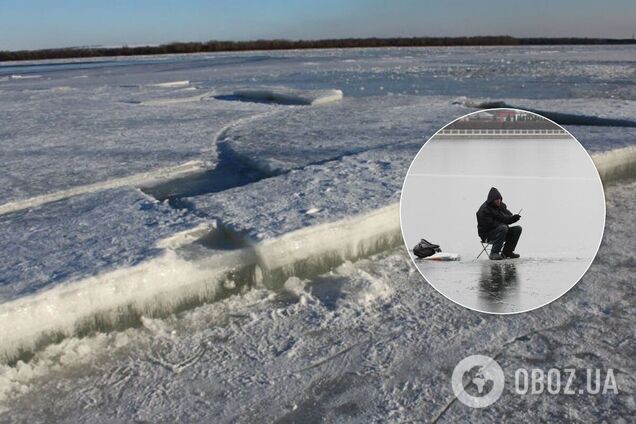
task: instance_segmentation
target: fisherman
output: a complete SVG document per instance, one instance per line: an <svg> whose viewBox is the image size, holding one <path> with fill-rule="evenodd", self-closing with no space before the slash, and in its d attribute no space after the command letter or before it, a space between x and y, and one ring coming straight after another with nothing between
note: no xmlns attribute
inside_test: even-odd
<svg viewBox="0 0 636 424"><path fill-rule="evenodd" d="M518 214L512 214L507 208L499 191L493 186L489 192L486 202L483 203L476 214L477 218L479 236L483 242L488 242L492 243L492 248L489 257L492 260L501 260L507 258L518 258L521 256L514 251L522 231L522 226L508 226L515 223L522 217Z"/></svg>

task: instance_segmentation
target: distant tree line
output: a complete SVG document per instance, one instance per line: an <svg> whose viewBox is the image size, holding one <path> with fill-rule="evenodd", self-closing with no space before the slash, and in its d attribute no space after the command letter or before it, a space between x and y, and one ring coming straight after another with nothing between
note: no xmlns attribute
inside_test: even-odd
<svg viewBox="0 0 636 424"><path fill-rule="evenodd" d="M270 40L240 41L178 42L156 46L105 48L94 48L88 47L36 50L8 51L0 51L0 61L9 61L96 57L144 55L197 53L202 52L223 52L258 50L319 49L330 48L392 47L473 46L535 45L558 44L635 44L634 39L552 38L516 38L508 36L477 36L473 37L423 37L401 38L360 38L309 40L286 40L282 39Z"/></svg>

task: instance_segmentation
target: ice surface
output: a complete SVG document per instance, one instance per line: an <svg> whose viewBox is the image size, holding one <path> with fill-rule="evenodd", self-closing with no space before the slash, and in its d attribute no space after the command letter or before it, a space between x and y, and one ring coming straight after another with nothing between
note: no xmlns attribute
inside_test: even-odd
<svg viewBox="0 0 636 424"><path fill-rule="evenodd" d="M212 194L193 197L189 199L197 214L219 219L221 225L255 242L273 239L300 229L362 215L398 202L403 177L414 155L420 146L419 142L377 149L310 166L248 185Z"/></svg>
<svg viewBox="0 0 636 424"><path fill-rule="evenodd" d="M185 296L206 296L204 292L217 290L225 272L235 267L257 266L266 274L290 266L283 275L306 272L307 265L320 270L321 262L336 263L347 258L356 258L388 245L394 245L399 229L397 202L404 172L419 144L404 146L373 150L320 165L316 165L234 189L191 198L187 201L195 213L188 213L184 210L177 214L184 223L177 225L170 213L166 219L176 225L157 231L152 227L141 234L129 227L119 242L128 243L127 237L141 243L172 244L164 239L184 228L189 228L198 222L214 222L218 217L222 228L243 239L242 244L253 245L250 249L225 252L212 250L208 247L194 256L164 257L164 251L154 248L151 255L133 242L126 250L116 250L108 260L112 265L94 278L86 275L101 268L81 261L83 255L99 254L110 239L103 238L98 225L88 225L93 231L76 230L89 240L89 244L51 245L52 254L45 252L45 257L56 259L61 270L75 270L75 275L64 275L49 284L62 282L71 277L85 277L72 286L73 291L91 300L86 308L74 308L66 301L55 303L63 310L74 311L65 314L64 332L79 319L100 310L104 312L136 302L144 308L170 310ZM67 202L103 203L96 193L41 207L54 211L48 224L53 232L75 220L92 219L81 209L69 214ZM25 309L17 306L29 315L30 328L33 335L41 333L43 323L48 328L56 328L52 319L32 305ZM154 297L163 296L180 286L187 287L168 304L152 301ZM19 214L11 214L17 223L24 226L32 225L32 221ZM101 293L104 289L118 294L106 302ZM59 299L72 299L62 286ZM107 271L123 264L128 267L120 272ZM44 293L41 300L46 303L53 293ZM52 269L44 269L40 277L51 275ZM120 233L110 230L106 233L118 239ZM175 273L186 276L186 280L175 279ZM139 256L145 260L132 267ZM16 279L25 279L18 269ZM26 288L36 284L27 279ZM34 265L26 261L26 270ZM122 197L128 205L132 200Z"/></svg>
<svg viewBox="0 0 636 424"><path fill-rule="evenodd" d="M137 190L120 188L82 195L23 211L0 216L0 226L3 236L0 240L0 302L4 302L51 287L68 280L74 280L121 267L127 267L161 254L155 243L169 236L201 224L201 220L183 210L174 209L166 202L160 203Z"/></svg>
<svg viewBox="0 0 636 424"><path fill-rule="evenodd" d="M399 224L396 207L403 174L419 143L382 150L374 150L236 188L188 199L192 212L170 208L168 204L151 202L140 193L120 189L79 196L20 213L4 215L7 227L30 229L13 233L26 239L6 238L5 253L15 244L25 248L7 262L6 283L7 299L17 299L1 308L5 323L12 322L11 329L6 328L2 355L11 356L18 346L28 350L45 332L58 331L70 336L78 323L91 319L92 313L107 314L98 321L116 321L118 309L153 310L169 311L189 296L199 297L214 296L226 273L235 268L258 267L266 284L275 284L278 274L302 273L365 255L399 242ZM229 250L213 241L206 242L197 249L165 250L159 247L176 232L193 228L196 224L214 222L220 217L223 231L229 230L240 243ZM33 248L43 239L52 241L45 247ZM52 315L46 304L55 305L54 311L66 311ZM52 288L50 292L33 293L43 287ZM40 254L49 261L40 266ZM54 236L64 234L59 240Z"/></svg>
<svg viewBox="0 0 636 424"><path fill-rule="evenodd" d="M341 102L318 108L295 108L283 110L275 114L253 119L229 129L222 138L236 155L264 172L275 174L310 164L337 158L343 155L386 146L417 142L422 143L445 124L469 112L468 108L452 104L452 99L447 97L384 96L346 99Z"/></svg>
<svg viewBox="0 0 636 424"><path fill-rule="evenodd" d="M49 253L65 262L55 287L4 303L0 346L26 344L25 362L0 366L0 421L309 421L430 421L439 416L439 422L526 420L530 409L538 420L629 421L634 414L633 269L633 184L616 181L608 189L607 243L583 281L556 303L519 317L491 317L456 307L424 283L402 249L339 266L363 244L361 256L393 246L381 237L399 227L393 192L402 186L398 168L406 165L417 149L395 158L389 153L360 152L421 143L442 125L469 110L452 102L456 97L502 99L555 99L555 103L539 105L576 111L588 104L585 114L628 119L636 93L636 49L632 46L542 46L528 47L361 49L230 53L12 63L0 65L0 150L7 165L1 177L3 203L106 182L70 199L3 217L55 211L48 225L60 229L46 244L33 244L33 236L12 234L14 226L29 233L28 221L12 223L2 238L33 245L28 264L39 256L50 267ZM451 394L449 381L451 368L468 353L487 353L512 366L615 366L621 391L618 396L515 396L510 390L487 412L464 409ZM148 202L158 225L136 233L143 213L134 209L136 196L121 195L123 203L105 201L113 193L135 191L105 189L118 179L196 161L203 164L225 163L223 172L208 175L231 179L237 154L289 180L270 178L238 188L214 181L207 199L214 208L184 212L191 199L172 198L169 204ZM266 86L305 91L341 89L343 101L318 107L228 101L213 98L240 87L257 88ZM590 149L598 153L633 144L633 128L572 126L572 131ZM91 196L96 210L111 214L85 234L75 223L82 221L69 205ZM291 273L280 274L281 290L247 289L246 281L261 281L268 267L292 262ZM104 267L96 274L84 275L86 256L99 257L100 246L121 268ZM51 246L65 233L73 234L75 246L88 246L79 237L96 240L94 248L57 253ZM213 218L222 214L248 237L236 239L213 228ZM624 167L625 154L613 152L594 159ZM178 231L196 217L206 223L202 229ZM235 132L245 136L245 151L229 143ZM119 237L126 246L114 254L105 243ZM200 194L206 190L198 189L168 191L168 196ZM34 350L39 329L54 332ZM2 254L10 258L16 244L3 243ZM369 169L350 157L367 154ZM67 281L64 273L78 269L79 280ZM369 188L346 179L361 175ZM303 266L303 258L318 259L319 265ZM188 80L189 85L152 86ZM19 277L11 283L30 292ZM283 198L297 192L308 200ZM82 212L96 221L101 212ZM268 181L283 191L267 190ZM39 76L14 80L10 75ZM115 226L119 218L130 231ZM316 180L303 181L295 172ZM259 151L259 139L269 145ZM302 140L311 141L303 152Z"/></svg>
<svg viewBox="0 0 636 424"><path fill-rule="evenodd" d="M580 284L558 301L538 310L518 316L502 317L479 314L448 302L422 279L404 251L386 253L339 268L277 293L258 289L164 319L144 319L141 328L83 338L70 338L39 353L28 363L1 367L0 382L4 412L0 418L9 421L32 420L64 422L117 420L246 422L257 421L386 421L491 422L503 417L520 421L545 417L566 421L573 418L587 422L601 420L630 422L633 411L634 377L636 350L633 337L634 297L636 293L630 282L635 253L629 248L635 221L624 218L633 210L635 183L609 187L607 232L599 256ZM575 368L582 374L585 368L614 368L619 386L619 395L519 395L514 392L514 371L518 368ZM453 367L467 355L480 353L496 358L505 371L506 385L502 398L486 410L467 408L455 400L450 382ZM576 388L585 386L583 379L576 381Z"/></svg>
<svg viewBox="0 0 636 424"><path fill-rule="evenodd" d="M217 160L216 143L217 133L230 123L240 118L269 110L271 106L259 104L230 104L212 99L171 105L166 100L193 96L191 92L177 95L166 94L166 89L155 89L105 86L76 87L66 90L52 90L50 81L47 87L27 91L15 89L3 94L0 103L2 122L0 133L0 150L5 168L0 177L2 203L27 199L37 196L125 177L162 168L178 166L194 160L213 163ZM154 101L162 104L144 105L129 103L133 99L137 101Z"/></svg>
<svg viewBox="0 0 636 424"><path fill-rule="evenodd" d="M4 64L0 67L2 99L0 106L3 118L0 147L8 166L2 181L6 202L149 171L154 168L178 165L191 160L214 161L214 144L210 142L217 130L243 113L260 112L269 105L211 101L210 93L220 93L230 87L281 86L289 90L326 90L339 86L346 97L370 97L394 94L465 96L469 98L518 99L521 107L530 99L545 98L534 106L556 111L563 106L574 112L583 108L592 115L630 117L634 97L633 84L634 69L631 65L636 53L632 47L569 47L484 48L476 52L470 48L446 49L395 49L319 50L308 52L228 53L187 56L172 55L152 57L49 61ZM266 133L273 142L294 138L294 134L278 134L270 128ZM335 138L349 141L345 129L334 132ZM35 79L9 79L10 75L41 76ZM529 77L541 79L541 84L523 85ZM623 146L634 133L627 133L624 138L614 137ZM460 113L447 113L440 124ZM299 118L298 129L311 124ZM143 109L131 102L144 103L153 107ZM370 117L382 114L380 106ZM289 167L293 160L280 165ZM553 103L544 100L556 97ZM610 144L600 143L607 150ZM492 75L507 75L503 79Z"/></svg>
<svg viewBox="0 0 636 424"><path fill-rule="evenodd" d="M391 93L425 95L464 96L471 98L617 98L634 100L636 96L634 61L636 57L634 46L539 46L507 47L412 48L338 49L294 51L248 52L108 58L7 63L0 66L0 78L14 74L43 75L42 79L59 80L70 74L74 76L88 76L87 80L142 85L184 80L212 87L227 85L291 86L301 89L319 89L340 88L346 96L371 96ZM24 84L27 80L11 80L2 84Z"/></svg>

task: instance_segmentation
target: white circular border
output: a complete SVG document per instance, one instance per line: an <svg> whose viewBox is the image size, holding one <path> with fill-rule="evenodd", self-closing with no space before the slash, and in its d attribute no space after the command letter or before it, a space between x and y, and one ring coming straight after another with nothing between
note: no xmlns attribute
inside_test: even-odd
<svg viewBox="0 0 636 424"><path fill-rule="evenodd" d="M399 212L400 218L400 229L403 241L410 259L424 280L439 293L447 299L460 306L480 313L496 315L510 315L519 314L535 310L547 305L561 298L573 288L583 277L594 262L597 256L604 237L607 215L607 210L605 192L604 186L598 170L589 153L572 133L559 124L544 116L537 113L521 109L509 107L502 107L500 108L491 108L481 109L461 116L451 121L439 129L431 136L426 141L418 151L411 162L404 178L400 194ZM415 160L420 154L427 144L436 137L439 132L460 119L464 118L471 115L488 111L495 111L497 110L513 110L538 116L554 124L567 133L578 145L582 149L595 170L600 184L603 197L603 224L601 236L592 259L581 275L573 282L571 286L560 295L555 298L544 303L526 310L506 312L483 311L460 303L447 296L434 286L426 277L415 263L411 253L411 249L406 243L402 221L402 198L404 191L405 184Z"/></svg>

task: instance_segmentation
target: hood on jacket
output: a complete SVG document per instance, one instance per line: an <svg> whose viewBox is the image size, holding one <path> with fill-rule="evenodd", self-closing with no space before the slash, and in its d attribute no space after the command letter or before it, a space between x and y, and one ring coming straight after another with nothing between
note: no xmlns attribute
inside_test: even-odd
<svg viewBox="0 0 636 424"><path fill-rule="evenodd" d="M496 187L492 187L489 192L488 195L486 204L491 204L494 200L498 199L502 199L503 200L502 196Z"/></svg>

